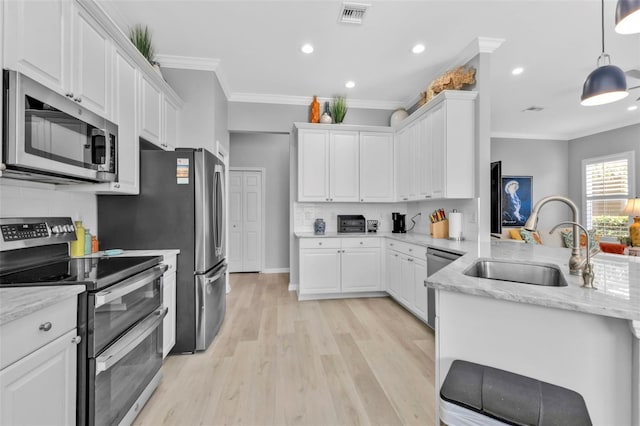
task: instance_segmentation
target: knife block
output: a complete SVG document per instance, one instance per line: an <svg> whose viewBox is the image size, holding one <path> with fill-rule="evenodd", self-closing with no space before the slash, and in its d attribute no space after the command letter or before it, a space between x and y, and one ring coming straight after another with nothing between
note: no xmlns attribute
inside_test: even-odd
<svg viewBox="0 0 640 426"><path fill-rule="evenodd" d="M432 238L439 239L445 239L449 237L449 221L445 219L441 221L430 224L430 233Z"/></svg>

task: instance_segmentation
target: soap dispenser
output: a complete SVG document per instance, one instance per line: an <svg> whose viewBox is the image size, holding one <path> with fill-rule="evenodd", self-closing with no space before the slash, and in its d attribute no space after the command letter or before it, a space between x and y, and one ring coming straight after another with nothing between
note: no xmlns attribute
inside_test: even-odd
<svg viewBox="0 0 640 426"><path fill-rule="evenodd" d="M76 240L70 243L70 253L72 257L80 257L84 256L85 252L84 248L85 244L85 231L81 219L75 222Z"/></svg>

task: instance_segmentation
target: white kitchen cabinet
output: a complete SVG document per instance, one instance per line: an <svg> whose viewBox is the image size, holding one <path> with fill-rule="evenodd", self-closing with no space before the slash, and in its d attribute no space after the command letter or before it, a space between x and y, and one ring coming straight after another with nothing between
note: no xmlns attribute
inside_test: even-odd
<svg viewBox="0 0 640 426"><path fill-rule="evenodd" d="M45 2L32 2L10 1L5 2L5 15L13 17L4 21L5 50L4 55L5 67L19 71L48 87L70 98L103 117L109 118L110 92L109 94L111 42L104 29L76 3L63 0L52 0Z"/></svg>
<svg viewBox="0 0 640 426"><path fill-rule="evenodd" d="M176 285L177 263L177 255L164 255L163 262L168 268L163 275L163 307L167 308L167 313L163 321L163 357L164 359L175 345L176 337Z"/></svg>
<svg viewBox="0 0 640 426"><path fill-rule="evenodd" d="M77 344L79 343L76 328L77 299L73 297L0 326L0 334L2 341L0 364L0 424L7 425L40 424L55 424L74 425L76 421Z"/></svg>
<svg viewBox="0 0 640 426"><path fill-rule="evenodd" d="M307 296L312 297L317 294L330 294L335 295L362 292L374 292L383 290L381 277L382 265L380 239L376 238L303 238L300 242L300 274L299 297Z"/></svg>
<svg viewBox="0 0 640 426"><path fill-rule="evenodd" d="M359 179L360 191L360 202L394 202L394 141L393 134L389 133L361 132L359 149L360 159L360 175Z"/></svg>
<svg viewBox="0 0 640 426"><path fill-rule="evenodd" d="M156 145L160 146L161 142L162 105L162 94L149 77L141 72L140 77L140 125L139 134L146 140Z"/></svg>
<svg viewBox="0 0 640 426"><path fill-rule="evenodd" d="M298 201L329 201L329 132L322 130L299 129L298 134Z"/></svg>
<svg viewBox="0 0 640 426"><path fill-rule="evenodd" d="M425 279L427 278L426 259L414 258L413 265L413 297L414 295L413 304L414 310L417 316L424 321L427 321L428 303L428 290L424 283Z"/></svg>
<svg viewBox="0 0 640 426"><path fill-rule="evenodd" d="M400 292L401 272L400 253L392 250L387 250L385 268L386 266L386 289L389 294L396 299L400 296Z"/></svg>
<svg viewBox="0 0 640 426"><path fill-rule="evenodd" d="M419 139L416 143L417 148L416 161L416 188L418 200L429 199L433 197L433 182L432 178L433 168L432 160L433 156L432 127L433 115L428 115L417 123L419 127Z"/></svg>
<svg viewBox="0 0 640 426"><path fill-rule="evenodd" d="M161 146L166 150L174 150L177 145L178 136L177 132L178 116L178 107L172 102L168 96L163 96L163 129Z"/></svg>
<svg viewBox="0 0 640 426"><path fill-rule="evenodd" d="M396 140L397 166L396 164L397 176L397 187L396 191L399 201L409 201L415 194L414 188L415 182L413 178L413 159L414 155L413 151L414 145L411 140L413 126L404 128L398 132Z"/></svg>
<svg viewBox="0 0 640 426"><path fill-rule="evenodd" d="M427 277L426 264L426 255L424 247L397 241L387 241L387 253L386 257L387 263L387 292L397 301L405 307L417 317L426 323L427 320L428 298L427 289L424 285L424 281Z"/></svg>
<svg viewBox="0 0 640 426"><path fill-rule="evenodd" d="M330 201L341 202L359 202L359 136L358 132L348 131L343 132L335 131L330 131L329 134L329 189L330 187L329 196Z"/></svg>

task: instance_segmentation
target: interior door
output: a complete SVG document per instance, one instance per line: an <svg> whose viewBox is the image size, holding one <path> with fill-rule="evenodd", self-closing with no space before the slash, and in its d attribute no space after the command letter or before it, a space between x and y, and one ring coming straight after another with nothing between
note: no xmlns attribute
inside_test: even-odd
<svg viewBox="0 0 640 426"><path fill-rule="evenodd" d="M262 191L263 180L262 171L250 170L235 170L230 172L229 197L229 225L230 229L229 234L229 262L230 272L253 272L262 270L263 242L263 230Z"/></svg>

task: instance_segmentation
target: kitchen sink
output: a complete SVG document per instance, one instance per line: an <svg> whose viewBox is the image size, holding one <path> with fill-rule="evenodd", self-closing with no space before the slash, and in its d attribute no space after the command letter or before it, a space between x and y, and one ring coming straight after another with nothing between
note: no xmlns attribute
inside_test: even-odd
<svg viewBox="0 0 640 426"><path fill-rule="evenodd" d="M557 287L567 286L567 282L558 266L550 264L540 263L490 259L479 259L462 273L468 276L526 284Z"/></svg>

